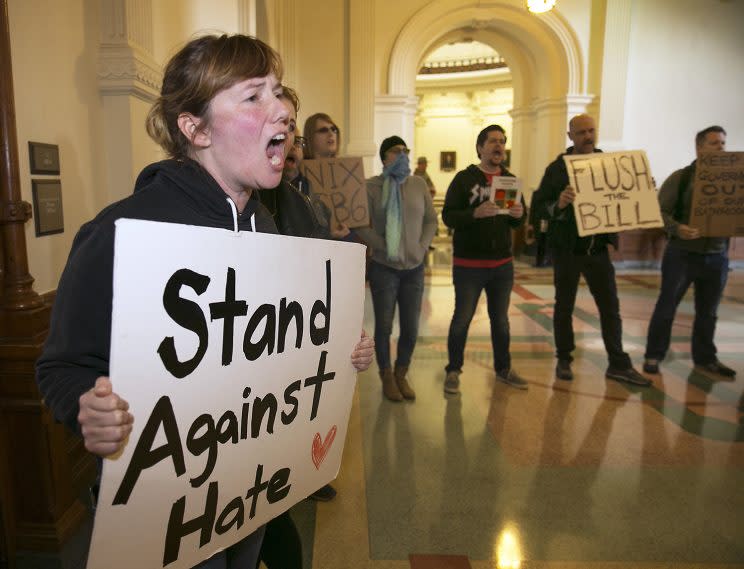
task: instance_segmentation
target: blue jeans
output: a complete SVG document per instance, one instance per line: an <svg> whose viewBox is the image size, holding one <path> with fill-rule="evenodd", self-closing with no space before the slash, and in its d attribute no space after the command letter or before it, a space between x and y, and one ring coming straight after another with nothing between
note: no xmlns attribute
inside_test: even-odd
<svg viewBox="0 0 744 569"><path fill-rule="evenodd" d="M718 307L727 281L729 261L725 253L704 254L689 252L669 244L663 256L661 290L649 325L645 357L649 359L663 360L670 346L671 330L676 311L690 284L694 284L694 294L695 314L692 335L692 359L695 364L705 365L716 361L717 350L714 341Z"/></svg>
<svg viewBox="0 0 744 569"><path fill-rule="evenodd" d="M370 289L373 303L375 320L375 346L376 360L380 370L391 368L390 344L396 305L399 307L400 334L397 347L396 367L409 366L417 339L419 321L424 285L424 269L423 264L409 270L399 270L371 261L368 273Z"/></svg>
<svg viewBox="0 0 744 569"><path fill-rule="evenodd" d="M508 311L514 278L513 262L510 262L495 268L476 268L453 266L453 282L455 290L455 307L448 335L448 350L449 360L445 371L461 371L464 360L464 351L469 327L478 304L481 293L485 288L486 294L494 361L494 367L497 372L510 369L511 361L509 350L510 346L510 330L508 316Z"/></svg>

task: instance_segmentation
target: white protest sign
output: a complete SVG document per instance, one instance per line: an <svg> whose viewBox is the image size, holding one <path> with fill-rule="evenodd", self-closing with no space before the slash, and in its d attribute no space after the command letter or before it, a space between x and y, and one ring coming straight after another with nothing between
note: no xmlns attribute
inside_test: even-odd
<svg viewBox="0 0 744 569"><path fill-rule="evenodd" d="M508 214L511 207L516 203L520 203L521 193L521 179L510 176L493 176L491 181L490 190L490 200L498 206L497 214Z"/></svg>
<svg viewBox="0 0 744 569"><path fill-rule="evenodd" d="M643 228L664 227L658 202L657 193L645 151L623 151L610 153L598 153L564 156L568 172L569 182L577 194L573 204L578 232L581 236Z"/></svg>
<svg viewBox="0 0 744 569"><path fill-rule="evenodd" d="M87 568L189 568L236 542L337 476L357 376L349 357L360 336L364 302L364 249L362 245L133 220L116 221L112 338L110 372L114 390L127 400L135 418L133 431L120 456L106 460Z"/></svg>

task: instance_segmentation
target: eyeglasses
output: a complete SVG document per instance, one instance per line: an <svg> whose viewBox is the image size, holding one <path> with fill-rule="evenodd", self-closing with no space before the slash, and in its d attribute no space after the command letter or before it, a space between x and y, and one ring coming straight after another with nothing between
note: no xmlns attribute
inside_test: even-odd
<svg viewBox="0 0 744 569"><path fill-rule="evenodd" d="M409 148L400 146L401 147L394 147L388 150L387 152L389 152L393 154L398 155L402 153L407 155L411 152Z"/></svg>
<svg viewBox="0 0 744 569"><path fill-rule="evenodd" d="M305 148L306 146L306 140L304 137L300 136L296 136L294 142L294 146L297 147Z"/></svg>
<svg viewBox="0 0 744 569"><path fill-rule="evenodd" d="M326 126L316 129L315 133L328 134L329 132L331 133L338 134L339 130L337 126L334 125L330 127Z"/></svg>

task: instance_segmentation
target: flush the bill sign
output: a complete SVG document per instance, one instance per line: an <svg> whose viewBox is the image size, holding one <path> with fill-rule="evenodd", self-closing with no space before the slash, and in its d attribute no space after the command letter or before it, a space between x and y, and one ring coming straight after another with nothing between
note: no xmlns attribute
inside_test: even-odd
<svg viewBox="0 0 744 569"><path fill-rule="evenodd" d="M584 236L602 233L611 233L635 229L662 227L663 223L657 197L657 193L648 160L644 151L624 151L609 153L598 153L564 156L569 178L569 185L573 187L576 195L573 205L579 235Z"/></svg>

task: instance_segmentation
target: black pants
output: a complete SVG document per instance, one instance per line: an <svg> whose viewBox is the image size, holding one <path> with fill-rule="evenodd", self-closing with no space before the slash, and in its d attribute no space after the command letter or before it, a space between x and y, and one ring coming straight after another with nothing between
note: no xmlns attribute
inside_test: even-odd
<svg viewBox="0 0 744 569"><path fill-rule="evenodd" d="M266 529L259 557L269 569L302 569L302 549L300 537L296 526L290 516L288 511L266 523Z"/></svg>
<svg viewBox="0 0 744 569"><path fill-rule="evenodd" d="M614 268L605 247L602 250L593 254L578 255L570 252L556 252L553 256L555 296L555 303L553 323L557 357L562 360L572 361L571 353L575 348L572 319L580 276L583 275L599 311L602 336L611 367L619 369L631 368L631 361L627 353L622 350L622 323L620 315Z"/></svg>

